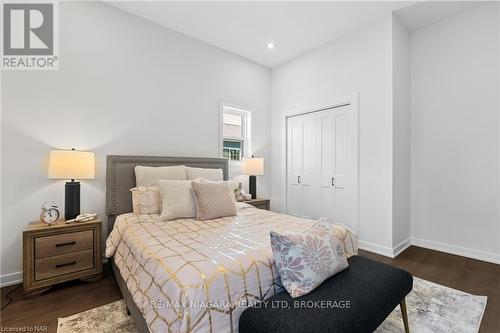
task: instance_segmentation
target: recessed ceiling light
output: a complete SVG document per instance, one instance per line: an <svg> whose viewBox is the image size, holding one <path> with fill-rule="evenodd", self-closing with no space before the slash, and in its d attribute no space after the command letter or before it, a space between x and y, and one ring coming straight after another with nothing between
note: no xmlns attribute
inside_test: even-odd
<svg viewBox="0 0 500 333"><path fill-rule="evenodd" d="M269 43L266 43L266 48L271 49L275 48L276 44L275 46L275 43L271 42L267 42Z"/></svg>

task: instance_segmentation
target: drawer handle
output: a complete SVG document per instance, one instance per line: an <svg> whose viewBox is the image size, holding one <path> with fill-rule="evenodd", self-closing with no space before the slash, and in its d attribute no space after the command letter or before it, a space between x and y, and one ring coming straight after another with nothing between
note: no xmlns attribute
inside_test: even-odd
<svg viewBox="0 0 500 333"><path fill-rule="evenodd" d="M72 262L62 264L58 264L54 267L59 268L60 268L73 265L76 264L76 261L72 261Z"/></svg>
<svg viewBox="0 0 500 333"><path fill-rule="evenodd" d="M72 245L76 244L76 241L71 241L73 242L61 243L54 245L57 247Z"/></svg>

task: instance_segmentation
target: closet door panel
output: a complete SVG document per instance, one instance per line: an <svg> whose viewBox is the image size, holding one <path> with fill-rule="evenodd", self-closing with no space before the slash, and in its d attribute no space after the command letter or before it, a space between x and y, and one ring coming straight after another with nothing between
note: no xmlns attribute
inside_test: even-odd
<svg viewBox="0 0 500 333"><path fill-rule="evenodd" d="M302 148L302 175L300 180L300 184L302 188L302 203L301 216L308 218L315 218L316 205L315 201L316 155L316 120L314 115L306 115L302 117Z"/></svg>
<svg viewBox="0 0 500 333"><path fill-rule="evenodd" d="M318 127L317 134L318 139L317 150L317 170L318 178L317 201L317 218L325 218L332 222L333 216L335 199L334 197L335 193L332 184L332 179L334 172L334 151L335 147L334 142L334 132L332 111L318 112L317 129Z"/></svg>
<svg viewBox="0 0 500 333"><path fill-rule="evenodd" d="M346 223L348 216L350 204L347 195L346 187L348 186L347 181L348 172L347 159L347 113L346 115L347 107L343 107L335 111L334 118L334 141L335 145L334 172L334 181L335 203L334 219L336 223Z"/></svg>
<svg viewBox="0 0 500 333"><path fill-rule="evenodd" d="M300 216L302 191L300 183L300 177L302 174L302 120L295 118L289 118L287 124L287 204L287 210L288 214Z"/></svg>
<svg viewBox="0 0 500 333"><path fill-rule="evenodd" d="M337 189L344 189L346 185L345 183L345 179L347 171L347 141L346 120L346 116L345 112L339 113L335 115L335 156L335 173L336 185Z"/></svg>

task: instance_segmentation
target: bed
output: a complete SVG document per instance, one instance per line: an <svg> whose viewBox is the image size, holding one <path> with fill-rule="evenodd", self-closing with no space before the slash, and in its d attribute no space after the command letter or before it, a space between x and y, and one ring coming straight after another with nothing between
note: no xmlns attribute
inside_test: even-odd
<svg viewBox="0 0 500 333"><path fill-rule="evenodd" d="M283 290L274 262L269 240L269 231L274 230L278 232L302 232L311 226L315 221L299 218L258 209L243 203L237 204L237 216L221 218L203 222L195 219L181 219L163 222L157 214L137 215L132 213L130 189L135 186L134 167L138 165L158 166L177 165L222 169L227 180L227 159L161 157L107 156L106 208L110 233L106 243L106 257L111 258L113 269L128 308L140 332L238 332L238 318L244 309L270 297ZM335 225L335 231L343 243L346 253L351 256L357 253L356 236L344 227Z"/></svg>

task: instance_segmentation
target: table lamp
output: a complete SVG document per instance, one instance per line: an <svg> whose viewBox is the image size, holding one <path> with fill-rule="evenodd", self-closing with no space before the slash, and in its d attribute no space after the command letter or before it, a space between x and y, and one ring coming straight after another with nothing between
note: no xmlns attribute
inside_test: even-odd
<svg viewBox="0 0 500 333"><path fill-rule="evenodd" d="M243 175L249 175L249 191L253 199L257 198L256 176L264 175L264 158L256 158L253 156L250 158L242 158L242 165L241 169Z"/></svg>
<svg viewBox="0 0 500 333"><path fill-rule="evenodd" d="M55 179L65 179L72 180L65 183L65 220L75 219L80 213L80 183L74 179L95 179L95 156L93 152L83 151L77 151L74 149L70 150L50 150L48 172L48 178Z"/></svg>

